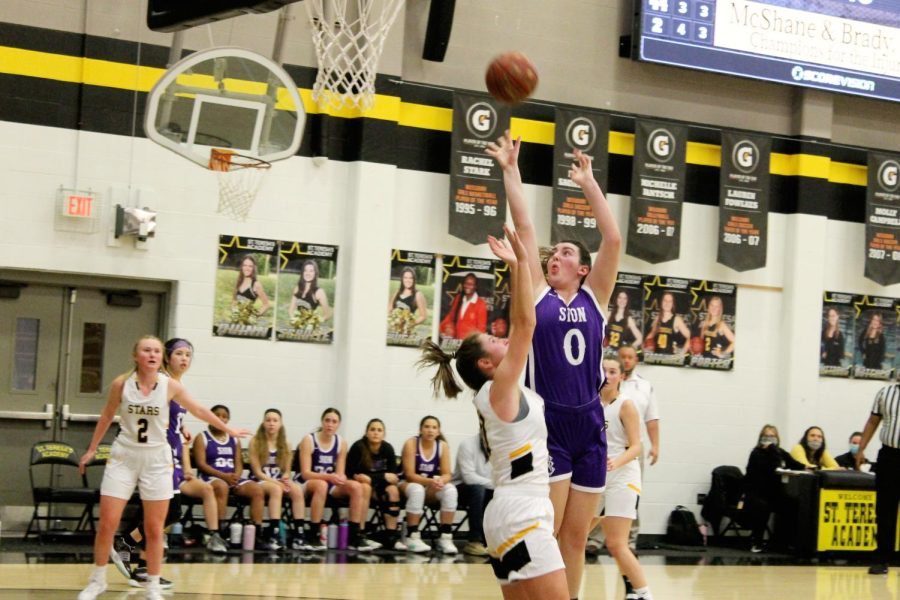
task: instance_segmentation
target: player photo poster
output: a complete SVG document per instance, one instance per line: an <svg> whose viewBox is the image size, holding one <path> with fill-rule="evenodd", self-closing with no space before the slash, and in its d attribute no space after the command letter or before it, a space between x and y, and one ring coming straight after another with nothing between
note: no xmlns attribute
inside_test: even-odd
<svg viewBox="0 0 900 600"><path fill-rule="evenodd" d="M418 347L426 340L431 338L433 318L431 312L433 304L435 288L435 255L430 253L393 249L391 255L391 266L388 304L387 309L387 345Z"/></svg>
<svg viewBox="0 0 900 600"><path fill-rule="evenodd" d="M569 179L568 173L576 161L574 151L579 150L592 159L593 174L603 191L607 190L608 160L609 119L605 114L587 111L576 111L557 108L555 114L554 164L551 224L551 245L567 240L576 240L584 243L586 247L593 250L599 247L601 238L593 212L579 185Z"/></svg>
<svg viewBox="0 0 900 600"><path fill-rule="evenodd" d="M900 282L900 155L871 152L868 155L868 164L866 206L866 249L865 276L882 285L890 285Z"/></svg>
<svg viewBox="0 0 900 600"><path fill-rule="evenodd" d="M690 280L681 278L658 276L646 277L643 284L644 290L644 339L643 343L644 361L648 364L682 366L686 364L691 333L691 307Z"/></svg>
<svg viewBox="0 0 900 600"><path fill-rule="evenodd" d="M643 300L644 290L643 285L644 275L619 272L617 276L617 280L611 296L608 311L608 323L604 342L605 352L616 353L620 347L631 345L636 349L640 349L644 337L642 333L643 319Z"/></svg>
<svg viewBox="0 0 900 600"><path fill-rule="evenodd" d="M629 218L626 253L651 263L657 263L678 259L680 251L681 217L685 186L685 162L687 138L687 127L655 121L637 120L636 125Z"/></svg>
<svg viewBox="0 0 900 600"><path fill-rule="evenodd" d="M733 369L736 331L736 284L701 280L694 280L690 286L691 305L690 309L693 322L690 346L690 367L720 370Z"/></svg>
<svg viewBox="0 0 900 600"><path fill-rule="evenodd" d="M896 334L897 324L896 299L883 297L864 295L857 297L854 302L855 320L854 369L853 376L857 378L886 380L891 378L896 354Z"/></svg>
<svg viewBox="0 0 900 600"><path fill-rule="evenodd" d="M507 338L509 334L510 287L510 276L509 265L499 260L494 260L494 289L492 306L489 307L488 322L488 333L494 337Z"/></svg>
<svg viewBox="0 0 900 600"><path fill-rule="evenodd" d="M770 138L723 130L722 135L719 206L719 217L718 262L738 271L744 271L766 267L769 191L769 170L771 142Z"/></svg>
<svg viewBox="0 0 900 600"><path fill-rule="evenodd" d="M333 340L333 323L335 295L335 283L338 246L297 242L282 242L279 254L278 303L276 330L276 339L280 341L309 342L330 344Z"/></svg>
<svg viewBox="0 0 900 600"><path fill-rule="evenodd" d="M466 337L473 332L487 333L488 315L493 305L494 283L494 261L490 259L458 256L443 256L439 332L441 348L447 352L455 351Z"/></svg>
<svg viewBox="0 0 900 600"><path fill-rule="evenodd" d="M854 304L855 296L852 294L826 291L823 296L822 317L821 322L820 363L819 372L821 376L844 377L850 377L852 363L854 338L855 313Z"/></svg>
<svg viewBox="0 0 900 600"><path fill-rule="evenodd" d="M488 234L502 238L502 226L506 219L506 199L501 169L494 159L485 153L488 143L494 141L510 127L510 109L486 96L455 93L451 139L450 190L449 207L449 234L473 244L484 244Z"/></svg>
<svg viewBox="0 0 900 600"><path fill-rule="evenodd" d="M275 295L277 272L277 241L220 234L219 239L213 324L213 335L218 336L264 339L271 338L273 316L275 312Z"/></svg>

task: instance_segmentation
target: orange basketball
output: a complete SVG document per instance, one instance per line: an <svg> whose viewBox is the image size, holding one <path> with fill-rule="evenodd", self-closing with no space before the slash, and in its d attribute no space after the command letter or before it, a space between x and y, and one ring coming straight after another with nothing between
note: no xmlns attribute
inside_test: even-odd
<svg viewBox="0 0 900 600"><path fill-rule="evenodd" d="M695 336L691 338L690 344L691 354L699 354L703 353L704 347L704 342L702 336Z"/></svg>
<svg viewBox="0 0 900 600"><path fill-rule="evenodd" d="M500 102L511 105L517 104L530 97L538 85L538 74L532 62L523 54L519 52L507 52L493 59L488 66L485 76L485 80L488 92Z"/></svg>
<svg viewBox="0 0 900 600"><path fill-rule="evenodd" d="M651 353L655 351L655 338L652 336L648 336L644 339L643 346L643 350Z"/></svg>

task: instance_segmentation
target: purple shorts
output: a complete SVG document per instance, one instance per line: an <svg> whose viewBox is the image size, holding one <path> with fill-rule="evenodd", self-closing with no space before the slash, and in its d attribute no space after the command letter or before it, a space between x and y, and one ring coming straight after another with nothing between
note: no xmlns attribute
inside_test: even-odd
<svg viewBox="0 0 900 600"><path fill-rule="evenodd" d="M598 401L575 409L562 408L547 402L545 406L545 418L548 431L548 448L550 456L550 482L571 479L571 487L576 490L595 493L601 493L606 482L607 466L607 447L603 409Z"/></svg>

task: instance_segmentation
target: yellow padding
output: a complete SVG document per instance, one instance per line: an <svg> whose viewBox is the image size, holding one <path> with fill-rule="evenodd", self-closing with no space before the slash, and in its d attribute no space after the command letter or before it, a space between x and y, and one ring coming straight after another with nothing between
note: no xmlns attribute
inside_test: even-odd
<svg viewBox="0 0 900 600"><path fill-rule="evenodd" d="M627 487L633 490L640 496L641 490L638 486L629 483L628 485L627 483Z"/></svg>
<svg viewBox="0 0 900 600"><path fill-rule="evenodd" d="M532 531L536 530L540 525L539 521L520 531L509 538L495 549L495 557L499 558L510 548L514 545L526 535Z"/></svg>
<svg viewBox="0 0 900 600"><path fill-rule="evenodd" d="M531 451L532 447L530 443L515 450L509 454L509 458L512 459L518 458L518 457Z"/></svg>

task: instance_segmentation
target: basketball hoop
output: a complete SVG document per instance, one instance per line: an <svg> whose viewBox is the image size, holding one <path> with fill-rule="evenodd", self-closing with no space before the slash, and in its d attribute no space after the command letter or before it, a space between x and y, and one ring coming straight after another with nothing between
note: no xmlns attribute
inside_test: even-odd
<svg viewBox="0 0 900 600"><path fill-rule="evenodd" d="M312 96L319 106L340 109L347 105L365 111L373 106L378 61L382 53L387 35L405 0L306 0L318 65Z"/></svg>
<svg viewBox="0 0 900 600"><path fill-rule="evenodd" d="M264 176L271 166L270 162L236 153L231 150L212 148L210 152L209 169L215 172L219 183L219 199L218 212L222 214L241 221L246 219L261 186Z"/></svg>

